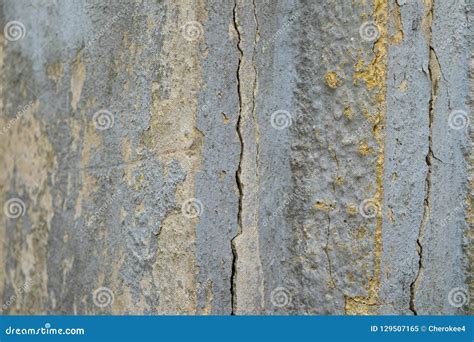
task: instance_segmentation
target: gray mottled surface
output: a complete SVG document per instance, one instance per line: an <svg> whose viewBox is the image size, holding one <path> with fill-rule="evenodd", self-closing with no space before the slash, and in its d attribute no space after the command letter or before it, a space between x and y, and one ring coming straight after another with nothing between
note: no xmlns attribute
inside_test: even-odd
<svg viewBox="0 0 474 342"><path fill-rule="evenodd" d="M470 186L469 69L472 4L463 0L399 0L343 1L335 0L137 1L10 0L0 4L0 66L1 73L0 132L0 263L0 290L3 314L384 314L463 314L472 312L469 290L472 286L472 200ZM8 27L13 24L21 31L18 41Z"/></svg>

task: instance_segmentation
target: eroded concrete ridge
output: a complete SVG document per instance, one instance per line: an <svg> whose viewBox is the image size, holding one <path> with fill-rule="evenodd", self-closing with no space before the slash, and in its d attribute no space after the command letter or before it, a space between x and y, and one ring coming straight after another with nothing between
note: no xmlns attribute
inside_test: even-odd
<svg viewBox="0 0 474 342"><path fill-rule="evenodd" d="M0 82L0 238L0 292L4 314L360 314L464 314L472 311L472 218L470 134L470 43L468 25L473 10L462 0L337 0L119 1L106 4L100 1L6 0L0 9Z"/></svg>

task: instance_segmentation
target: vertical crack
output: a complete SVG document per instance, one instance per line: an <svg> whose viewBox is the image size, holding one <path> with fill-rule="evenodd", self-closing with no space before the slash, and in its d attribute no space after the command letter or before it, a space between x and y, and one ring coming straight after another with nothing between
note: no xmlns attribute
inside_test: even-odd
<svg viewBox="0 0 474 342"><path fill-rule="evenodd" d="M233 258L232 262L231 285L231 315L235 315L236 305L236 285L237 265L238 255L235 243L236 238L242 233L242 211L243 189L243 185L241 181L242 164L244 148L244 143L242 135L242 125L241 121L242 117L242 100L240 74L243 52L241 45L241 36L237 19L237 0L234 2L233 15L233 20L234 28L237 34L238 41L237 42L237 48L239 52L239 59L236 73L237 85L237 90L239 102L238 118L236 124L236 131L240 144L240 153L239 162L235 177L239 195L239 200L237 221L238 225L237 234L231 239L231 246Z"/></svg>
<svg viewBox="0 0 474 342"><path fill-rule="evenodd" d="M257 9L255 0L253 0L253 10L255 25L255 33L253 49L252 63L254 71L255 78L253 83L252 106L252 111L253 117L255 124L257 136L256 137L256 162L257 182L259 179L259 148L260 150L259 142L259 138L260 134L259 127L256 115L256 105L257 83L258 73L256 63L257 50L257 46L259 34L259 24L257 16Z"/></svg>
<svg viewBox="0 0 474 342"><path fill-rule="evenodd" d="M338 291L344 296L344 292L340 289L334 277L333 266L330 255L329 250L329 246L331 235L331 213L334 208L332 202L329 206L329 210L327 214L328 224L326 234L326 242L323 248L328 262L328 271L331 283L333 288ZM332 187L334 198L337 198L336 187L336 180L339 175L340 166L338 157L337 156L336 150L332 148L328 141L326 141L328 151L334 160L336 167L335 177L332 183Z"/></svg>
<svg viewBox="0 0 474 342"><path fill-rule="evenodd" d="M246 5L235 0L233 11L233 23L237 38L237 47L239 54L238 66L236 72L239 107L238 116L236 124L236 131L240 144L240 157L238 166L235 177L239 194L238 227L236 235L232 238L231 243L233 257L231 281L231 297L232 315L236 315L237 305L237 283L238 261L237 238L243 234L243 224L249 227L253 227L253 220L247 220L243 213L245 203L245 209L252 204L252 210L256 210L253 198L254 190L249 188L251 203L244 202L244 198L247 194L244 185L243 179L253 184L253 175L249 175L250 179L242 175L244 167L246 172L248 172L247 166L251 171L255 165L256 179L256 184L258 185L258 166L259 144L258 139L259 135L256 111L257 77L256 56L256 46L258 38L258 25L255 0L252 2L253 6L253 13L255 24L255 32L251 61L248 55L243 34L248 32L243 30L241 23L242 16L247 16L248 14L242 6ZM256 150L254 155L250 155L247 159L247 153L244 148L245 132L249 133L252 131L243 131L246 124L246 119L251 119L256 130L255 137ZM247 58L252 64L246 64ZM255 230L259 224L255 222ZM253 68L253 71L249 70L249 66ZM249 157L256 158L250 161ZM254 141L250 138L252 145Z"/></svg>
<svg viewBox="0 0 474 342"><path fill-rule="evenodd" d="M425 182L425 191L423 215L420 225L416 244L418 259L418 271L414 280L410 285L410 300L409 307L414 315L418 315L415 302L417 288L424 268L423 251L423 247L421 242L423 238L426 225L430 217L430 200L432 189L432 161L435 159L432 148L432 138L433 128L432 130L434 107L439 90L439 80L442 75L438 58L432 45L432 25L434 4L431 3L428 14L430 23L429 30L429 55L428 74L431 84L431 93L428 110L428 151L426 156L427 172Z"/></svg>
<svg viewBox="0 0 474 342"><path fill-rule="evenodd" d="M252 58L253 71L254 71L252 98L252 114L255 127L255 142L256 146L255 157L256 186L260 187L260 174L259 169L260 163L259 159L260 153L260 127L258 121L256 108L257 104L258 78L258 72L256 60L257 60L257 50L260 33L259 32L259 25L256 0L253 0L253 11L255 26L255 32L253 45ZM262 271L262 279L260 283L259 291L261 296L261 306L264 307L264 277ZM258 207L255 213L255 230L258 230L259 216ZM257 201L257 205L260 201L260 194L258 189L256 195ZM260 252L258 248L258 264L261 265Z"/></svg>
<svg viewBox="0 0 474 342"><path fill-rule="evenodd" d="M328 263L328 270L330 279L332 284L332 288L337 288L335 280L333 276L333 270L330 256L329 251L329 242L331 233L330 229L331 221L331 216L330 218L331 210L331 206L327 215L328 223L326 235L326 242L324 247L323 248L324 252L325 252Z"/></svg>

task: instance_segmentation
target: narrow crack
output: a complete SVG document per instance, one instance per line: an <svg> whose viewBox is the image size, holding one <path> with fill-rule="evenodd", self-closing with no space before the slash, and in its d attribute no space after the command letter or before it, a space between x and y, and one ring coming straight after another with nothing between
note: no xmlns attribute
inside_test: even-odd
<svg viewBox="0 0 474 342"><path fill-rule="evenodd" d="M327 214L328 223L326 235L326 242L324 247L322 248L325 253L328 263L328 271L331 283L332 283L332 287L338 291L345 297L345 295L341 289L338 286L333 274L333 266L330 255L329 250L329 244L331 236L331 213L333 209L332 202L329 206L329 210ZM328 150L336 165L335 179L332 183L332 187L334 198L337 198L335 181L339 175L340 166L336 151L331 146L327 140L326 141L327 150Z"/></svg>
<svg viewBox="0 0 474 342"><path fill-rule="evenodd" d="M439 81L441 77L445 78L442 74L438 58L432 45L432 21L430 24L429 51L429 56L428 71L431 84L431 94L429 102L428 115L428 152L425 158L428 170L427 171L425 182L425 193L423 215L420 226L416 243L419 261L418 262L418 271L414 280L410 285L410 298L409 309L414 315L418 315L415 302L416 292L424 267L423 254L423 247L421 241L423 238L426 225L430 217L430 200L432 189L432 165L433 159L440 160L434 156L432 148L433 120L434 105L439 91ZM430 10L431 22L433 19L433 4L431 4Z"/></svg>
<svg viewBox="0 0 474 342"><path fill-rule="evenodd" d="M328 220L328 224L326 236L326 242L325 247L323 247L324 252L325 252L328 263L328 270L331 282L332 282L333 288L337 288L336 283L333 276L331 259L329 253L328 249L329 247L329 241L331 232L330 231L331 217L330 219L331 207L330 210L327 216Z"/></svg>
<svg viewBox="0 0 474 342"><path fill-rule="evenodd" d="M256 0L253 0L253 11L255 26L255 31L253 48L252 55L252 63L254 71L253 87L252 98L252 114L255 127L255 142L256 146L255 159L256 186L260 186L260 176L259 167L260 163L259 159L260 153L260 127L258 121L256 108L257 104L258 80L258 72L256 60L257 60L257 53L258 41L260 36L259 29L259 24L257 12L257 7ZM264 300L265 296L264 291L264 277L262 272L261 288L260 286L261 304L263 308L264 305ZM258 230L258 226L260 217L257 207L256 214L256 219L255 230ZM260 203L260 197L259 192L258 190L256 195L257 199L257 203ZM259 254L258 257L258 264L261 265L261 259Z"/></svg>
<svg viewBox="0 0 474 342"><path fill-rule="evenodd" d="M256 25L255 30L254 44L253 50L252 63L254 71L254 76L252 100L252 112L256 130L257 131L256 142L256 165L257 181L259 184L259 152L260 148L259 139L260 134L258 122L256 115L256 103L257 85L257 81L258 73L256 64L257 48L257 43L259 35L259 25L257 15L257 9L255 0L253 0L254 17L255 25Z"/></svg>
<svg viewBox="0 0 474 342"><path fill-rule="evenodd" d="M239 101L238 118L236 124L236 131L240 144L240 153L239 162L235 177L236 179L236 183L239 193L239 201L237 219L238 225L237 234L231 239L231 246L233 258L232 262L231 283L231 315L235 315L236 305L236 288L237 268L238 254L236 246L236 239L242 232L242 212L243 190L243 185L241 181L242 164L244 148L244 143L242 135L241 119L242 117L242 105L241 84L240 75L243 51L240 45L241 43L241 37L239 27L237 21L237 0L234 2L233 15L233 20L234 28L237 34L238 41L237 44L237 48L239 52L239 60L236 73L237 85L237 90Z"/></svg>

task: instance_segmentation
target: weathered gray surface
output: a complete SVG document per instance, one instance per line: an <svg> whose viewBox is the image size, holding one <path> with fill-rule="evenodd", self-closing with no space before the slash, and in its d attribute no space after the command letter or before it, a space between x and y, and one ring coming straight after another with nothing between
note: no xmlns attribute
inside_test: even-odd
<svg viewBox="0 0 474 342"><path fill-rule="evenodd" d="M25 35L16 41L4 31L1 40L0 192L2 204L0 232L2 238L0 284L4 313L139 314L462 314L470 310L469 291L472 262L470 222L472 211L469 183L469 17L472 7L462 0L280 1L45 1L10 0L2 2L1 27L18 20L25 27ZM377 28L378 37L359 29L368 23ZM11 199L19 199L21 215L14 215ZM462 121L452 121L452 112Z"/></svg>

